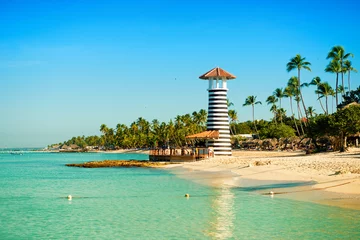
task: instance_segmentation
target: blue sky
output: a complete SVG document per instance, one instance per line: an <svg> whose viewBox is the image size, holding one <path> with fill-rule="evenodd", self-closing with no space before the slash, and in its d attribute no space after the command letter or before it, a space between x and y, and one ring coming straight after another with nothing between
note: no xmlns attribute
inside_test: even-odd
<svg viewBox="0 0 360 240"><path fill-rule="evenodd" d="M155 118L161 121L167 121L179 114L189 113L202 108L207 109L207 83L197 78L212 68L218 66L236 75L237 79L229 82L229 97L238 113L240 121L249 120L251 116L251 107L241 107L247 96L254 95L264 104L256 108L256 118L270 119L272 115L264 100L278 87L284 87L290 77L297 72L286 73L286 63L298 53L312 63L312 72L303 72L302 81L308 82L317 75L334 86L336 77L323 71L327 64L326 55L333 45L341 45L356 56L352 60L354 67L360 70L360 59L359 4L354 1L217 1L9 1L0 0L0 147L43 147L51 143L61 142L74 136L99 134L99 128L102 122L113 128L118 123L129 124L141 116L150 121ZM305 104L321 112L312 88L304 89ZM360 73L352 75L352 87L360 85ZM285 100L283 106L289 110L289 101Z"/></svg>

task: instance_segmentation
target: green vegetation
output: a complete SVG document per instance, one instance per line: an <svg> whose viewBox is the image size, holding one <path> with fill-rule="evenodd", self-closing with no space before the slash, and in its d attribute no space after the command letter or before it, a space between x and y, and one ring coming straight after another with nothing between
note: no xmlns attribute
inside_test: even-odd
<svg viewBox="0 0 360 240"><path fill-rule="evenodd" d="M350 90L350 72L357 72L348 58L353 57L353 53L345 53L343 46L333 46L327 56L330 61L324 71L336 74L334 89L328 82L323 82L319 76L314 77L311 81L300 83L301 69L310 70L311 63L299 54L292 58L286 65L286 71L297 70L297 76L290 77L285 87L276 88L266 100L274 117L270 121L262 120L255 120L255 105L262 103L253 95L248 96L243 106L252 106L252 121L238 122L237 110L231 109L236 105L228 100L230 130L235 146L243 139L237 134L253 134L258 135L260 139L273 138L279 139L297 136L301 139L308 138L312 140L308 142L318 150L325 150L329 148L342 151L346 150L348 137L360 132L360 86L354 90ZM105 149L152 148L166 146L180 147L189 144L204 144L204 142L186 141L185 136L197 133L206 130L207 112L203 109L195 111L191 114L179 115L167 122L159 122L156 118L150 122L140 117L128 126L118 123L114 129L102 124L100 128L101 136L78 136L59 144L71 145L75 144L82 148L89 146L95 146ZM311 106L306 107L301 91L302 87L315 87L315 97L319 101L321 108L318 112ZM282 98L289 98L291 114L288 114L283 108ZM336 97L336 108L335 112L328 105ZM344 74L348 74L348 87L344 85ZM342 85L339 85L339 74L341 74ZM341 102L339 101L338 94L342 95ZM294 102L296 107L292 107ZM349 91L345 92L346 87Z"/></svg>
<svg viewBox="0 0 360 240"><path fill-rule="evenodd" d="M287 125L283 124L272 124L272 123L267 126L268 127L263 127L259 134L261 139L270 138L274 138L278 139L283 138L287 138L295 136L295 130L291 127Z"/></svg>

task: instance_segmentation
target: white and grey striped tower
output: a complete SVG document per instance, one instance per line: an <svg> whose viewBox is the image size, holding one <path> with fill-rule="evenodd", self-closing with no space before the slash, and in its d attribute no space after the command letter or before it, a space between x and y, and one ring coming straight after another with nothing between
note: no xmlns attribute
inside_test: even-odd
<svg viewBox="0 0 360 240"><path fill-rule="evenodd" d="M213 147L215 156L231 156L232 152L230 136L229 119L228 113L227 98L227 80L235 79L235 76L218 67L216 67L198 78L209 81L208 93L209 93L208 107L207 130L215 130L219 131L219 139L207 139L207 147Z"/></svg>

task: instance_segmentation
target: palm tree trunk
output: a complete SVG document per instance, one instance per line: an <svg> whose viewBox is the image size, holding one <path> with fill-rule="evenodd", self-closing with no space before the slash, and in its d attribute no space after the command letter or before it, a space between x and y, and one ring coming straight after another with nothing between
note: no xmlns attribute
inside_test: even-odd
<svg viewBox="0 0 360 240"><path fill-rule="evenodd" d="M274 119L276 126L277 124L277 122L276 111L274 111Z"/></svg>
<svg viewBox="0 0 360 240"><path fill-rule="evenodd" d="M296 121L294 116L292 103L292 99L290 96L290 104L292 116L294 122L298 135L299 137L300 135L300 134Z"/></svg>
<svg viewBox="0 0 360 240"><path fill-rule="evenodd" d="M328 114L328 96L326 96L326 112L325 112L327 116Z"/></svg>
<svg viewBox="0 0 360 240"><path fill-rule="evenodd" d="M280 114L280 118L281 124L283 123L282 114ZM279 98L280 108L281 110L281 98Z"/></svg>
<svg viewBox="0 0 360 240"><path fill-rule="evenodd" d="M300 121L300 125L302 132L303 136L305 134L304 131L302 124L301 117L302 119L301 115L300 106L299 102L297 102L298 112L298 117Z"/></svg>
<svg viewBox="0 0 360 240"><path fill-rule="evenodd" d="M342 94L344 94L345 90L344 81L344 74L345 73L341 72L342 76L342 88L343 86L342 90Z"/></svg>
<svg viewBox="0 0 360 240"><path fill-rule="evenodd" d="M351 91L350 84L350 69L348 72L348 91L350 92Z"/></svg>
<svg viewBox="0 0 360 240"><path fill-rule="evenodd" d="M325 110L321 100L319 93L318 95L318 99L322 109L323 109L324 113L328 112L326 111Z"/></svg>
<svg viewBox="0 0 360 240"><path fill-rule="evenodd" d="M229 124L230 130L231 135L234 135L234 133L232 129L232 124L231 123Z"/></svg>
<svg viewBox="0 0 360 240"><path fill-rule="evenodd" d="M300 75L300 69L298 69L298 82L299 86L298 86L301 99L305 114L307 119L308 119L308 115L304 101L301 90ZM304 124L305 126L307 125L305 124Z"/></svg>
<svg viewBox="0 0 360 240"><path fill-rule="evenodd" d="M253 119L253 123L255 128L256 133L258 133L257 130L254 117L254 105L252 105L252 113L253 117L252 115Z"/></svg>

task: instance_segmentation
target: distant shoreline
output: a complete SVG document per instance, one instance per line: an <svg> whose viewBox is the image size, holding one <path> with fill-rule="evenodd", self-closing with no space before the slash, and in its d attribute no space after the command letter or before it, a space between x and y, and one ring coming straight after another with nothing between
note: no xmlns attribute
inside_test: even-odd
<svg viewBox="0 0 360 240"><path fill-rule="evenodd" d="M32 152L56 153L109 153L113 154L122 153L136 153L145 154L149 154L149 150L142 150L126 149L123 149L119 150L111 150L103 151L105 150L89 151L68 151L50 150L36 150Z"/></svg>

